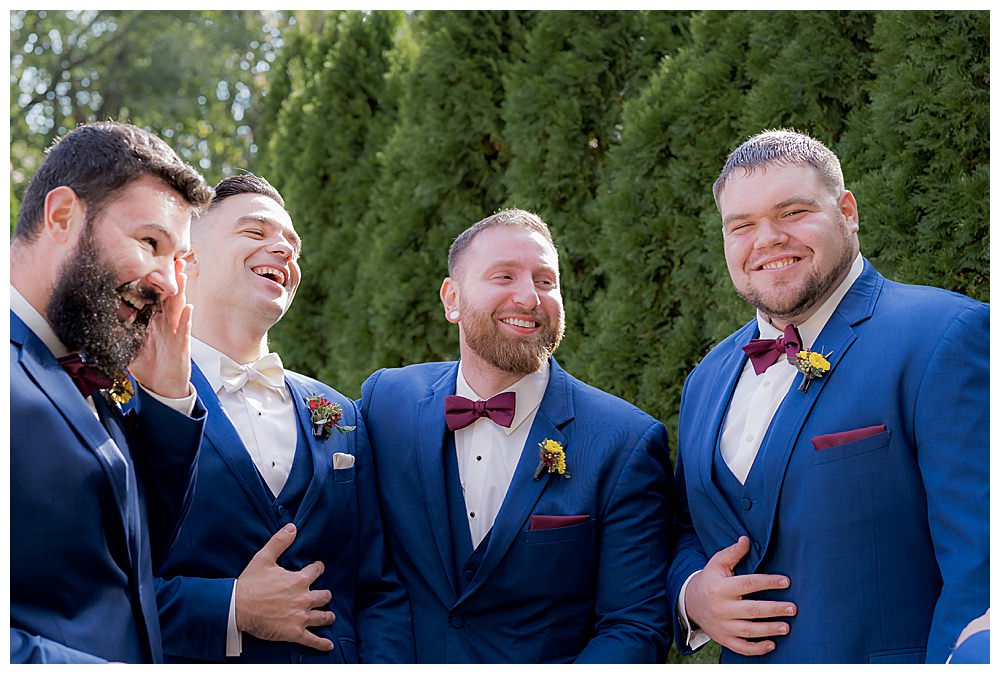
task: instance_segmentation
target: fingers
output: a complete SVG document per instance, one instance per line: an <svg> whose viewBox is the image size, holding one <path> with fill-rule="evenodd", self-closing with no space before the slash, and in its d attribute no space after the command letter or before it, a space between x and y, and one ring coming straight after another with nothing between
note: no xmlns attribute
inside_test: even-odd
<svg viewBox="0 0 1000 674"><path fill-rule="evenodd" d="M769 640L754 642L738 639L734 639L721 645L739 654L746 656L759 656L773 651L775 647L775 642Z"/></svg>
<svg viewBox="0 0 1000 674"><path fill-rule="evenodd" d="M286 525L272 536L270 540L254 555L254 559L259 559L276 565L277 560L294 541L296 536L296 527L291 523Z"/></svg>
<svg viewBox="0 0 1000 674"><path fill-rule="evenodd" d="M308 630L304 630L300 636L293 641L300 644L321 651L328 651L333 650L334 646L332 642L328 639L319 637Z"/></svg>
<svg viewBox="0 0 1000 674"><path fill-rule="evenodd" d="M748 553L750 546L749 538L745 536L741 536L734 544L717 552L709 561L707 566L720 566L725 569L732 575L733 570L742 558Z"/></svg>
<svg viewBox="0 0 1000 674"><path fill-rule="evenodd" d="M721 580L726 585L730 596L736 596L740 597L767 590L781 590L789 588L790 582L787 576L772 574L747 574Z"/></svg>
<svg viewBox="0 0 1000 674"><path fill-rule="evenodd" d="M302 568L299 572L301 574L308 580L307 585L311 585L315 581L321 576L325 569L324 564L320 561L316 561Z"/></svg>
<svg viewBox="0 0 1000 674"><path fill-rule="evenodd" d="M319 627L331 625L335 620L335 614L331 611L314 611L316 610L310 612L305 624L308 627Z"/></svg>

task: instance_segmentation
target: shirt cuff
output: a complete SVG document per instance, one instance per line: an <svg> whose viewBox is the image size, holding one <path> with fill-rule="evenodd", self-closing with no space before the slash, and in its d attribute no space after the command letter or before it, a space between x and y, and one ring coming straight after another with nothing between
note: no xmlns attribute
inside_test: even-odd
<svg viewBox="0 0 1000 674"><path fill-rule="evenodd" d="M234 579L233 587L230 604L227 630L226 649L226 657L236 657L242 654L242 643L241 634L237 628L235 604L236 588L236 583L238 581Z"/></svg>
<svg viewBox="0 0 1000 674"><path fill-rule="evenodd" d="M193 387L189 384L190 395L179 399L164 397L153 392L139 384L143 389L147 393L157 401L186 416L191 417L193 412L197 395Z"/></svg>
<svg viewBox="0 0 1000 674"><path fill-rule="evenodd" d="M677 616L680 626L684 633L685 637L684 643L693 650L696 650L712 639L701 629L692 629L690 621L687 616L686 612L685 597L687 587L693 577L702 571L699 570L691 574L685 581L680 590L678 599L677 610Z"/></svg>

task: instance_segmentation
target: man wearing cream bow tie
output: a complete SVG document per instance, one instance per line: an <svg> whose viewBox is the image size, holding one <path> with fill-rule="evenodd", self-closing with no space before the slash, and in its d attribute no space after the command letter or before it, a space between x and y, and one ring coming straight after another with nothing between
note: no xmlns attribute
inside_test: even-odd
<svg viewBox="0 0 1000 674"><path fill-rule="evenodd" d="M278 354L268 352L267 332L289 308L300 279L298 260L301 244L279 193L265 180L251 174L223 179L207 212L193 223L188 295L196 309L192 329L192 380L209 412L194 499L175 546L160 571L158 594L166 660L180 662L405 662L413 660L412 631L407 598L386 558L367 433L353 402L323 383L284 369Z"/></svg>
<svg viewBox="0 0 1000 674"><path fill-rule="evenodd" d="M440 287L444 316L458 327L461 361L420 364L374 373L362 387L362 414L370 429L390 549L413 606L417 661L423 663L663 663L670 643L670 622L665 590L670 534L672 484L665 426L637 408L572 377L551 357L562 336L564 323L557 254L548 227L533 213L506 209L471 226L454 241L448 255L449 276Z"/></svg>

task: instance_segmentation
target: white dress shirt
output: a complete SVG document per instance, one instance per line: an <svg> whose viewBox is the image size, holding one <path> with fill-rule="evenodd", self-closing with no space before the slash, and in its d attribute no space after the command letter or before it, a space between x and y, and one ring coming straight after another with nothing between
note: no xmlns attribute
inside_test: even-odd
<svg viewBox="0 0 1000 674"><path fill-rule="evenodd" d="M720 451L728 467L741 483L745 482L776 412L786 395L799 371L783 358L757 376L748 357L736 386L724 424L720 441ZM804 347L827 355L823 344L814 343L841 301L863 270L863 257L859 254L854 260L847 276L828 299L806 320L797 326ZM686 588L695 572L685 582L680 591L678 610L681 625L688 633L687 644L696 649L711 639L701 629L691 632L686 614L685 601ZM782 336L783 332L769 323L767 318L758 310L756 316L761 339L772 339Z"/></svg>
<svg viewBox="0 0 1000 674"><path fill-rule="evenodd" d="M484 416L465 428L455 431L455 438L458 468L465 501L473 548L478 546L492 527L506 494L549 380L549 365L547 361L539 370L522 378L505 390L516 393L514 418L509 428L504 428ZM484 399L474 392L465 380L460 362L455 393L471 400Z"/></svg>

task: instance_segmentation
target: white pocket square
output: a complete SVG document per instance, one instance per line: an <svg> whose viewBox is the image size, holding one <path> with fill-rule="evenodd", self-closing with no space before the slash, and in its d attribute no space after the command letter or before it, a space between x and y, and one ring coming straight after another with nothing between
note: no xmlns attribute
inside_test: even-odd
<svg viewBox="0 0 1000 674"><path fill-rule="evenodd" d="M355 458L353 455L337 452L333 454L333 468L336 470L350 468L354 466Z"/></svg>

